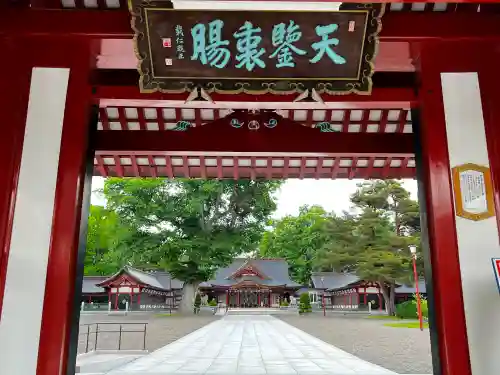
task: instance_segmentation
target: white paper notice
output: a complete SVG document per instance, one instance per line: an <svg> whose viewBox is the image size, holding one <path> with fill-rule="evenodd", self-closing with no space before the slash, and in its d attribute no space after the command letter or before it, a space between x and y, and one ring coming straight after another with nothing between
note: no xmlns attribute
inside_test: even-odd
<svg viewBox="0 0 500 375"><path fill-rule="evenodd" d="M462 204L464 211L473 214L481 214L488 211L488 205L484 173L479 171L468 170L460 172L460 187L462 199Z"/></svg>

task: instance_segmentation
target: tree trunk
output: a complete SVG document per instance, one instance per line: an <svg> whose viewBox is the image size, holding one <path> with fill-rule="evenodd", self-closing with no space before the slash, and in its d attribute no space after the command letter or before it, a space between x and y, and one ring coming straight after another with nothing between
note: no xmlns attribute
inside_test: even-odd
<svg viewBox="0 0 500 375"><path fill-rule="evenodd" d="M389 314L389 308L388 310L389 302L389 292L385 283L383 282L378 282L380 290L382 294L386 308L386 310Z"/></svg>
<svg viewBox="0 0 500 375"><path fill-rule="evenodd" d="M383 296L386 308L387 313L390 317L395 315L395 286L392 284L388 284L384 282L378 282L381 291Z"/></svg>
<svg viewBox="0 0 500 375"><path fill-rule="evenodd" d="M395 307L395 286L396 285L392 284L390 286L389 296L389 300L388 311L389 315L395 315L396 310Z"/></svg>
<svg viewBox="0 0 500 375"><path fill-rule="evenodd" d="M189 283L185 282L183 286L182 294L182 298L180 302L179 309L180 314L193 314L194 312L193 307L194 309L194 302L195 296L197 289L199 283Z"/></svg>
<svg viewBox="0 0 500 375"><path fill-rule="evenodd" d="M401 235L401 225L400 216L396 211L395 213L395 225L396 235L399 236Z"/></svg>

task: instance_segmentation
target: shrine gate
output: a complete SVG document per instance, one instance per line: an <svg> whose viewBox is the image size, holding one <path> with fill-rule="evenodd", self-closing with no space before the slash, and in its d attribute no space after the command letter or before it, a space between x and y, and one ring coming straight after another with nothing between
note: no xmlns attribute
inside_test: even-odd
<svg viewBox="0 0 500 375"><path fill-rule="evenodd" d="M0 62L2 77L0 88L0 259L0 373L20 375L60 375L74 373L86 226L92 176L117 176L231 178L417 178L420 187L429 298L432 310L430 325L435 375L497 375L500 349L500 300L490 259L499 257L500 167L500 7L496 4L458 3L390 3L386 5L370 95L298 94L209 93L207 89L181 93L140 93L130 14L125 0L7 0L0 3ZM329 10L339 6L327 1L308 3L300 1L249 3L234 1L217 2L184 0L174 2L176 8L223 9Z"/></svg>

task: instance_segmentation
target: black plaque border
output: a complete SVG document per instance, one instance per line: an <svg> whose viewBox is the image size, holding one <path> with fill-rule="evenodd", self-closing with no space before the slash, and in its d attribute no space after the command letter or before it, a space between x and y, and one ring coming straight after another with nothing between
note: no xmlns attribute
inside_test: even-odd
<svg viewBox="0 0 500 375"><path fill-rule="evenodd" d="M145 18L145 8L172 8L172 3L167 0L129 0L129 9L132 17L131 24L134 34L134 50L138 60L138 69L140 76L139 84L141 93L179 93L190 92L198 88L202 88L209 93L236 94L243 93L257 95L269 93L276 94L289 94L300 93L312 89L321 94L340 95L353 94L370 95L372 88L372 77L374 70L374 60L378 52L379 34L382 26L381 19L385 10L385 4L379 3L356 4L352 3L342 3L340 10L368 11L369 15L364 38L362 57L358 79L304 80L299 79L281 80L274 80L267 78L247 80L237 79L196 79L162 78L154 77L151 70L151 64L149 52L149 42L145 30L146 23Z"/></svg>

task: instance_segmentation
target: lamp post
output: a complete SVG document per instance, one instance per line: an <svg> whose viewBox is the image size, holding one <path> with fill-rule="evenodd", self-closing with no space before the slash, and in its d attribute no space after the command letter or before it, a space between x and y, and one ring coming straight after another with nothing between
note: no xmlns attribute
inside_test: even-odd
<svg viewBox="0 0 500 375"><path fill-rule="evenodd" d="M323 312L324 316L326 316L326 312L325 297L324 279L324 278L322 275L321 279L323 291L322 292L322 302Z"/></svg>
<svg viewBox="0 0 500 375"><path fill-rule="evenodd" d="M423 331L423 323L421 305L421 301L419 292L418 277L416 264L417 254L417 247L414 245L409 245L409 247L412 257L413 263L413 267L415 284L417 300L417 306L418 316L419 320L420 330Z"/></svg>

